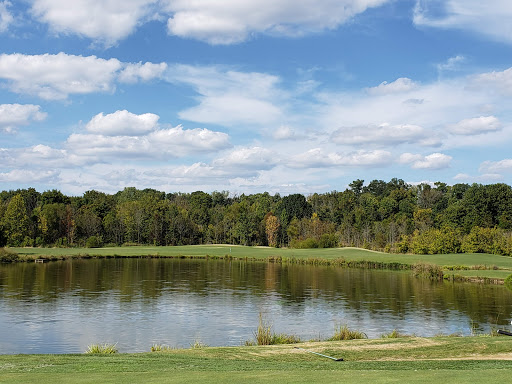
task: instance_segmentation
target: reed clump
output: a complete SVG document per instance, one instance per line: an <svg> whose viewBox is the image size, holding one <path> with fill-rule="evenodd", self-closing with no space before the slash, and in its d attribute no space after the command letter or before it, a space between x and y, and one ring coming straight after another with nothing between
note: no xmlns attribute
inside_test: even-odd
<svg viewBox="0 0 512 384"><path fill-rule="evenodd" d="M386 334L382 334L381 337L382 338L397 338L410 337L412 336L399 332L398 330L394 329L394 330Z"/></svg>
<svg viewBox="0 0 512 384"><path fill-rule="evenodd" d="M107 343L103 344L93 344L88 346L86 351L84 352L87 354L113 354L118 353L117 344L110 344Z"/></svg>
<svg viewBox="0 0 512 384"><path fill-rule="evenodd" d="M424 263L416 263L412 266L412 270L415 277L425 278L436 281L442 281L444 276L443 269L439 266L434 264Z"/></svg>
<svg viewBox="0 0 512 384"><path fill-rule="evenodd" d="M340 324L335 327L335 331L333 336L327 339L327 341L339 341L357 339L364 339L368 338L366 334L364 332L356 330L352 330L346 325L342 325Z"/></svg>
<svg viewBox="0 0 512 384"><path fill-rule="evenodd" d="M0 262L7 263L9 263L17 261L19 259L19 255L2 247L1 249L0 247Z"/></svg>
<svg viewBox="0 0 512 384"><path fill-rule="evenodd" d="M266 321L261 313L259 315L259 323L257 328L254 333L255 341L246 341L245 344L246 346L255 345L266 345L289 344L299 343L303 341L298 337L299 336L282 333L277 334L273 332L271 324Z"/></svg>
<svg viewBox="0 0 512 384"><path fill-rule="evenodd" d="M167 345L157 344L153 344L151 347L150 351L153 352L167 352L172 350L175 349Z"/></svg>

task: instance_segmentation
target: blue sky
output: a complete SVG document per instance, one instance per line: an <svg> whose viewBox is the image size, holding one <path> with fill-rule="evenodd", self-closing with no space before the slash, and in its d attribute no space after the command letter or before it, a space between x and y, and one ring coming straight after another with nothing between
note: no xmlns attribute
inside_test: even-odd
<svg viewBox="0 0 512 384"><path fill-rule="evenodd" d="M512 2L506 0L258 0L0 0L0 190L33 187L41 191L56 188L72 196L93 189L112 193L129 186L174 192L227 190L233 193L311 193L345 189L350 181L401 178L410 183L443 181L449 184L512 182L512 48Z"/></svg>

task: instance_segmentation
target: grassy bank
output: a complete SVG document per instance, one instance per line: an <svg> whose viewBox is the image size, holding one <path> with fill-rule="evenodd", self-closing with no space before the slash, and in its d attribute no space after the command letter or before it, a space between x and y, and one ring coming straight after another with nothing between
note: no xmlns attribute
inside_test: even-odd
<svg viewBox="0 0 512 384"><path fill-rule="evenodd" d="M250 247L226 245L195 245L193 246L163 246L157 247L147 246L99 248L10 248L10 250L17 253L21 260L31 260L39 258L52 259L62 259L76 257L177 257L226 258L260 260L270 260L278 262L310 263L368 267L401 269L419 263L425 263L438 265L444 268L446 276L460 280L467 279L478 281L501 282L512 273L512 257L487 254L471 254L413 255L391 254L355 248L291 249L263 247Z"/></svg>
<svg viewBox="0 0 512 384"><path fill-rule="evenodd" d="M105 383L199 383L240 382L263 383L275 382L286 383L365 383L369 381L378 383L401 382L416 383L438 380L460 383L465 382L492 383L509 381L512 367L512 337L483 337L448 337L383 339L309 343L293 345L246 347L177 349L164 352L134 354L92 355L0 355L0 383ZM346 361L338 362L309 353L303 349L336 357L341 357Z"/></svg>

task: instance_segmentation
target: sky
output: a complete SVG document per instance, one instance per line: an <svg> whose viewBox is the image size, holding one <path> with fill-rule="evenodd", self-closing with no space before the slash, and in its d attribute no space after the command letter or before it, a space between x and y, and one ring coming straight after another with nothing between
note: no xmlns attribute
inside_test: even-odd
<svg viewBox="0 0 512 384"><path fill-rule="evenodd" d="M512 183L512 15L511 0L259 0L0 0L0 190L34 187L39 191L58 189L67 195L80 195L92 189L112 194L127 187L152 188L165 192L228 191L234 195L258 193L305 194L344 190L355 179L388 181L395 177L412 184L441 181L451 185L458 183Z"/></svg>

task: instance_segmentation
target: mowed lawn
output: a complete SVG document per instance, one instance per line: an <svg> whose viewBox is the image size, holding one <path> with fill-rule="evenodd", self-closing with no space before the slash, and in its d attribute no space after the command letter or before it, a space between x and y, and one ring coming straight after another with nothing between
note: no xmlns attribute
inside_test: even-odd
<svg viewBox="0 0 512 384"><path fill-rule="evenodd" d="M277 257L292 259L318 259L333 260L342 258L348 261L358 261L362 260L376 262L414 264L420 262L435 264L443 267L452 266L463 266L468 267L483 266L491 269L471 270L461 270L449 271L445 273L474 277L505 279L508 275L512 274L512 257L478 253L468 254L414 255L391 254L355 248L300 249L240 246L230 245L191 245L187 246L143 246L99 248L9 248L21 256L36 257L60 257L86 255L103 257L108 256L130 257L143 256L182 257L221 257L230 256L234 258L264 260Z"/></svg>
<svg viewBox="0 0 512 384"><path fill-rule="evenodd" d="M510 382L510 374L512 367L512 337L503 336L499 337L480 336L476 337L450 337L355 340L335 342L322 342L272 346L176 349L164 352L133 354L89 355L0 355L0 383L64 383L68 384L81 383L266 383L412 383L438 382L461 383L493 383ZM340 362L312 354L306 351L316 352L345 360Z"/></svg>

